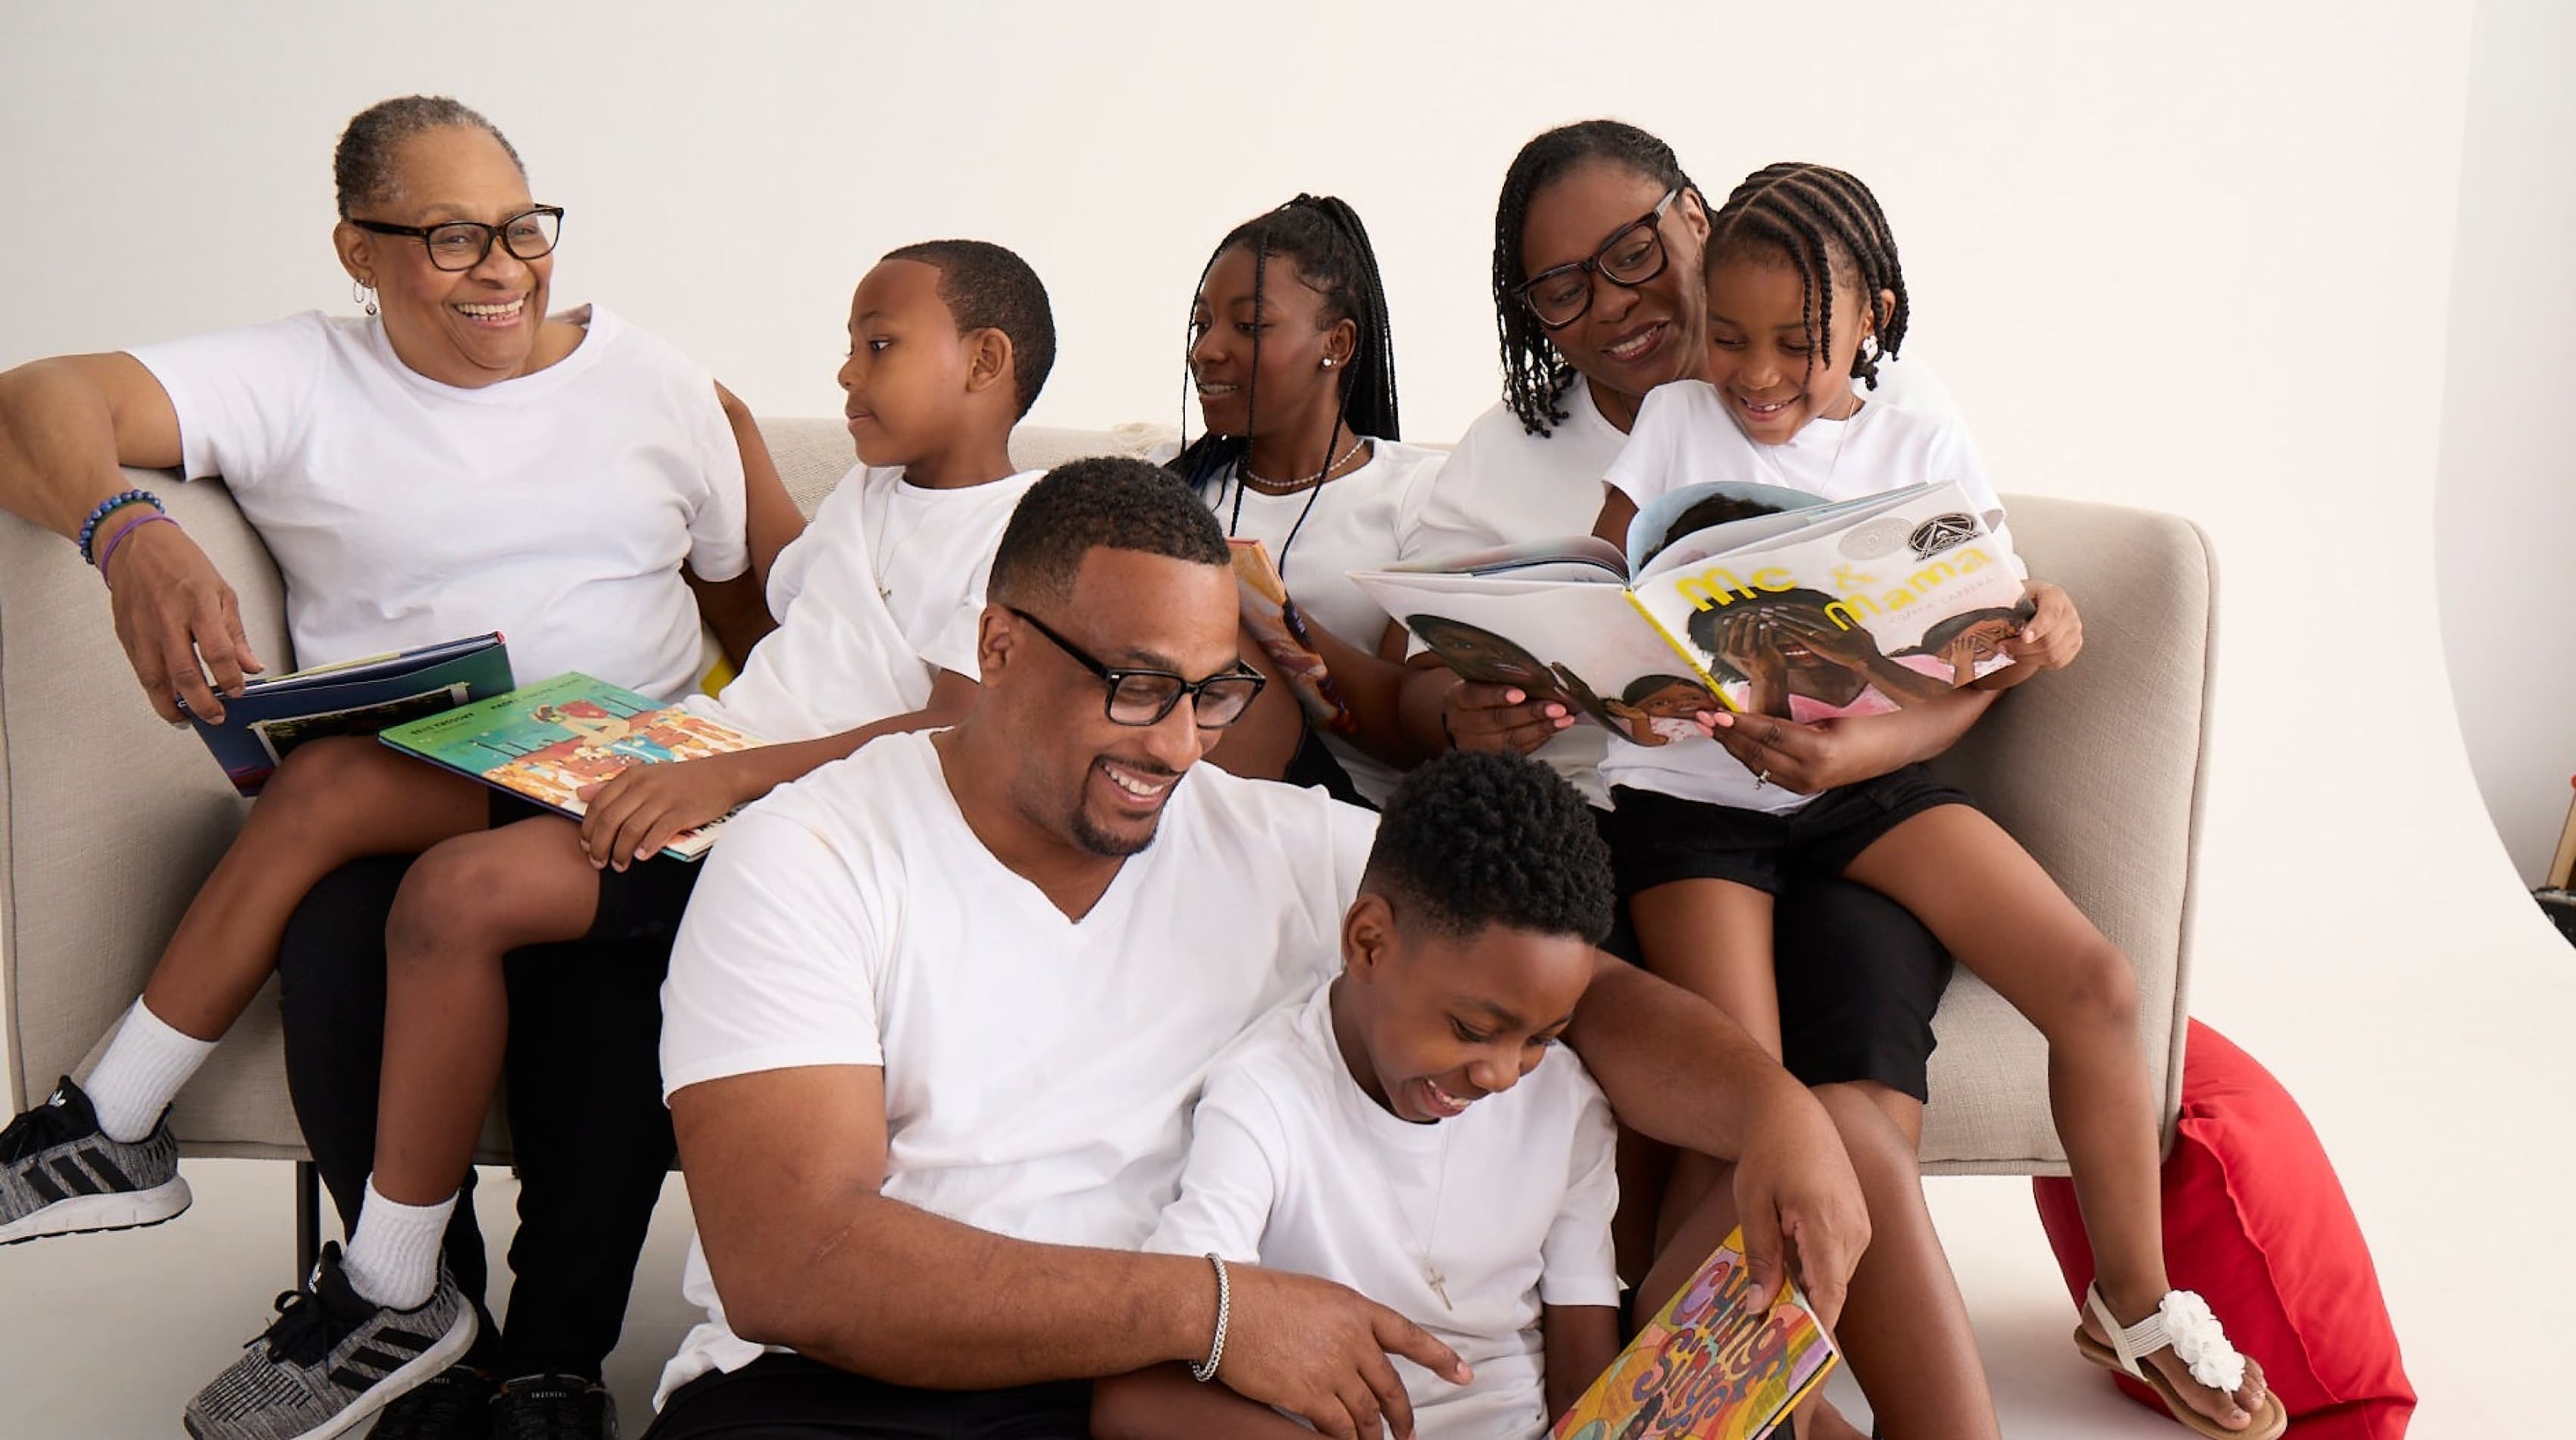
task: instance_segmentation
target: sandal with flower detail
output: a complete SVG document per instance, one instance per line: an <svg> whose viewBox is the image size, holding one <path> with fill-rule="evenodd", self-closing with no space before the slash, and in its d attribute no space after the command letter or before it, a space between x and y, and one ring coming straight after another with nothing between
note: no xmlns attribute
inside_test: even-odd
<svg viewBox="0 0 2576 1440"><path fill-rule="evenodd" d="M2152 1313L2136 1324L2122 1328L2103 1301L2097 1287L2088 1287L2085 1305L2110 1341L2107 1345L2078 1328L2074 1337L2078 1350L2094 1365L2129 1375L2152 1388L2175 1420L2210 1440L2278 1440L2289 1424L2278 1396L2267 1392L2247 1427L2232 1431L2194 1409L2160 1370L2144 1363L2145 1357L2170 1345L2198 1383L2231 1395L2244 1384L2245 1358L2233 1348L2206 1301L2194 1291L2168 1290Z"/></svg>

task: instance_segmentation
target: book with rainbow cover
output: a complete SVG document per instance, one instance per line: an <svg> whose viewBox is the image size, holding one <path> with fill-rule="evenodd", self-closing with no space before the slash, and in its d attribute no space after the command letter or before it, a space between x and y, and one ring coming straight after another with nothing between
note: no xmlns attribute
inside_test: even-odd
<svg viewBox="0 0 2576 1440"><path fill-rule="evenodd" d="M387 745L577 819L586 812L580 791L609 779L632 764L675 762L752 749L766 742L718 722L575 672L383 731L379 738ZM699 860L712 845L720 819L680 834L662 854L680 860Z"/></svg>
<svg viewBox="0 0 2576 1440"><path fill-rule="evenodd" d="M1769 1308L1755 1313L1742 1303L1751 1283L1739 1228L1721 1245L1558 1422L1551 1433L1553 1440L1751 1440L1767 1434L1816 1389L1839 1359L1838 1351L1793 1284L1784 1286Z"/></svg>

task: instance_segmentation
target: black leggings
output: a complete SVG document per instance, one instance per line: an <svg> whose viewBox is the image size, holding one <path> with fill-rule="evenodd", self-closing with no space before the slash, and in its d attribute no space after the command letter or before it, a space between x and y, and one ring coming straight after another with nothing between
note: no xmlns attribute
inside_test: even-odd
<svg viewBox="0 0 2576 1440"><path fill-rule="evenodd" d="M730 1374L713 1372L676 1390L642 1440L712 1440L716 1437L767 1437L771 1440L1086 1440L1091 1384L1075 1380L985 1391L930 1391L895 1385L836 1369L796 1354L769 1354Z"/></svg>
<svg viewBox="0 0 2576 1440"><path fill-rule="evenodd" d="M675 1151L658 1069L659 989L670 951L668 934L641 940L594 940L513 951L506 965L510 1012L504 1087L520 1189L518 1226L509 1254L513 1284L506 1326L495 1329L481 1306L488 1268L468 1185L446 1233L446 1262L486 1322L472 1359L507 1376L556 1371L595 1378L617 1341L647 1225ZM346 1227L354 1225L373 1160L386 993L385 923L410 858L380 857L345 865L310 892L288 926L279 962L288 1081L298 1120Z"/></svg>

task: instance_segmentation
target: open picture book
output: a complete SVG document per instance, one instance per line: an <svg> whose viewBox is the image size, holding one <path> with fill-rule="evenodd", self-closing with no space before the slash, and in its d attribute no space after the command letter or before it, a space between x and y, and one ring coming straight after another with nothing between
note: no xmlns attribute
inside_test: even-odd
<svg viewBox="0 0 2576 1440"><path fill-rule="evenodd" d="M508 691L515 682L502 635L493 633L246 681L241 697L225 699L223 722L212 723L179 706L237 791L255 797L288 754L304 743L329 736L363 735Z"/></svg>
<svg viewBox="0 0 2576 1440"><path fill-rule="evenodd" d="M1892 710L1926 700L2011 662L2001 647L2029 617L2020 571L1994 516L1978 514L1958 484L1922 485L1835 504L1786 488L1728 482L1688 486L1656 499L1636 516L1625 551L1591 535L1534 542L1352 574L1353 581L1464 679L1518 686L1536 700L1551 700L1637 744L1653 746L1700 733L1691 715L1718 707L1803 721Z"/></svg>
<svg viewBox="0 0 2576 1440"><path fill-rule="evenodd" d="M1785 1285L1767 1308L1756 1310L1746 1304L1751 1283L1739 1228L1708 1258L1554 1426L1551 1440L1743 1440L1766 1435L1823 1382L1840 1355L1794 1284Z"/></svg>
<svg viewBox="0 0 2576 1440"><path fill-rule="evenodd" d="M575 819L587 813L581 791L611 778L631 765L684 761L751 749L766 743L737 729L576 672L383 731L382 743ZM712 845L721 819L682 833L665 846L665 857L699 860Z"/></svg>

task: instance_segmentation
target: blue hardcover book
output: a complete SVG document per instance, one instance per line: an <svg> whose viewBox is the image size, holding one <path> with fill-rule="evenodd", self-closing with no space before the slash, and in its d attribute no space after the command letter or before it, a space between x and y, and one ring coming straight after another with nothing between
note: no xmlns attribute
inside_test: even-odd
<svg viewBox="0 0 2576 1440"><path fill-rule="evenodd" d="M255 796L288 753L303 743L326 736L364 735L509 691L515 683L502 635L494 633L249 681L241 698L226 700L224 722L213 725L190 714L191 723L239 793Z"/></svg>

